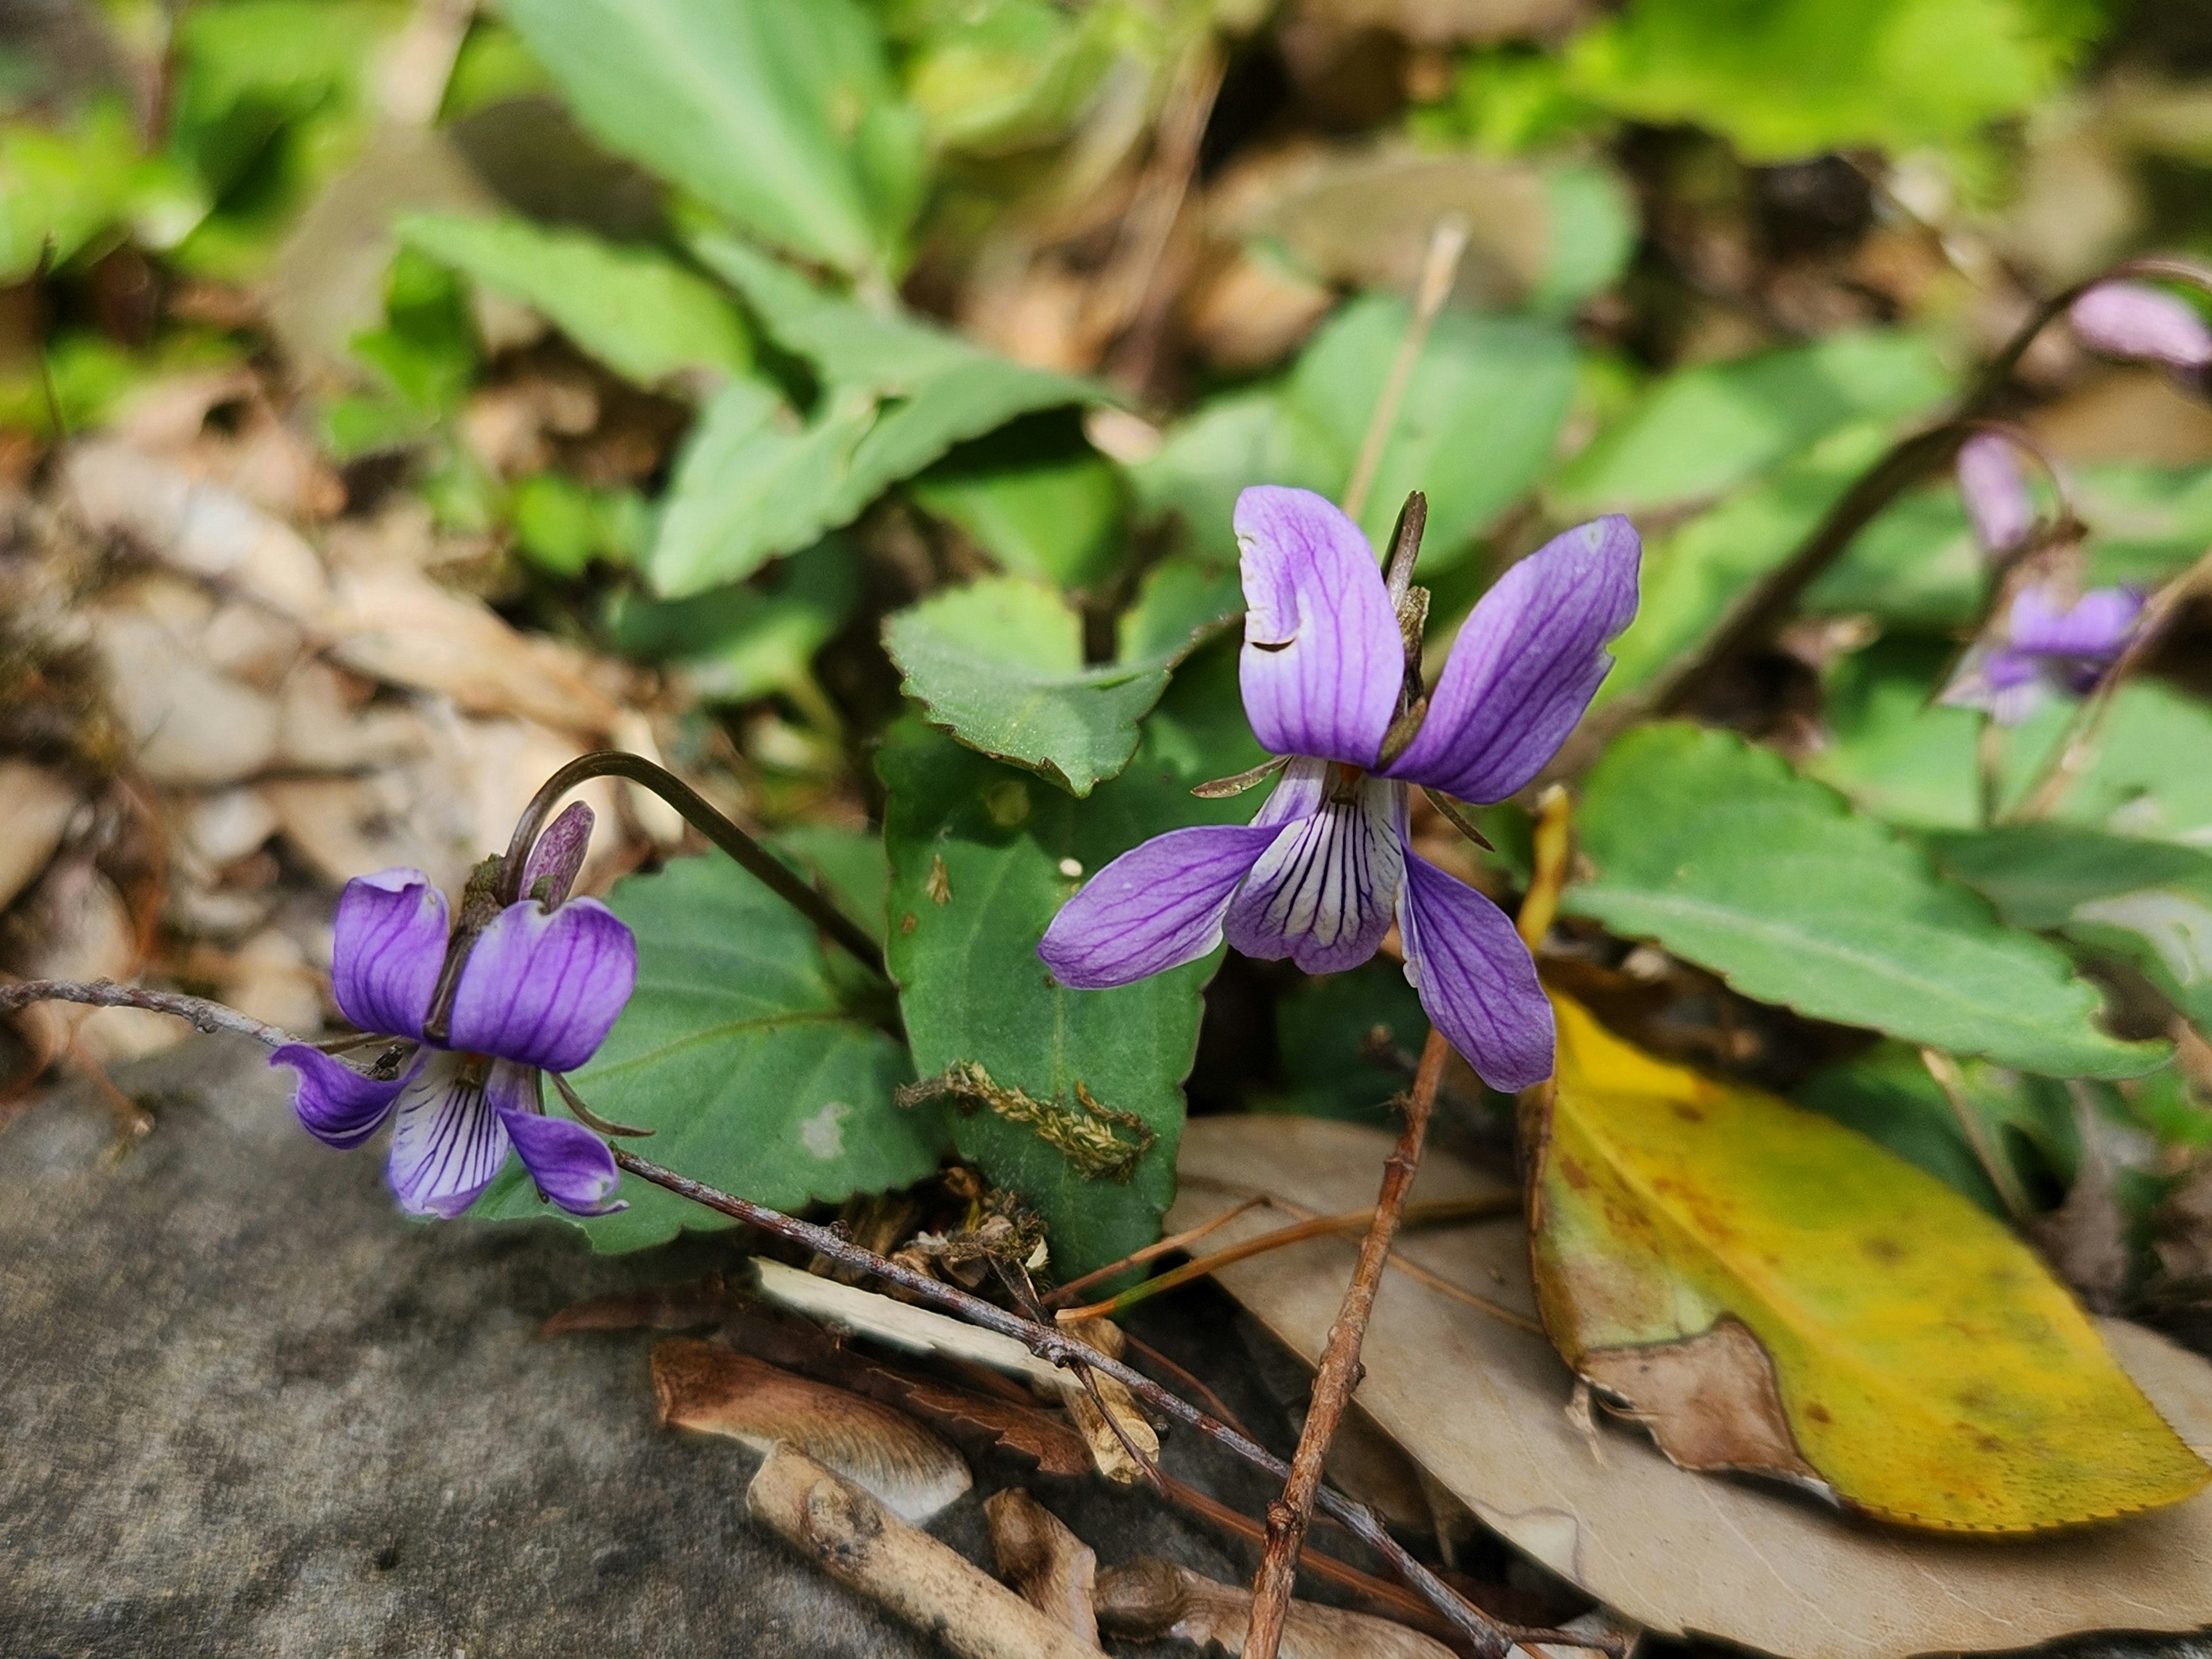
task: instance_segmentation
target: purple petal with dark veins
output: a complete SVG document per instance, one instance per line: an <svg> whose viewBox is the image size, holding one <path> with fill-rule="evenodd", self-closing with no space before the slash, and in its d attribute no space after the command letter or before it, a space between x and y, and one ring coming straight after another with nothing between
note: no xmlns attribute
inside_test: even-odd
<svg viewBox="0 0 2212 1659"><path fill-rule="evenodd" d="M2034 507L2012 441L1996 432L1982 432L1971 438L1960 449L1954 467L1962 501L1978 541L1985 553L1994 556L2009 552L2025 543L2034 524Z"/></svg>
<svg viewBox="0 0 2212 1659"><path fill-rule="evenodd" d="M635 986L638 962L635 940L628 927L596 899L571 900L550 912L533 901L524 901L501 909L478 937L459 975L448 1035L449 1046L564 1073L588 1060L618 1018Z"/></svg>
<svg viewBox="0 0 2212 1659"><path fill-rule="evenodd" d="M2059 605L2042 586L2024 587L2014 599L2008 617L2008 644L2015 650L2042 656L2079 658L2103 663L2117 657L2133 632L2144 605L2143 595L2126 588L2104 588L2083 593L2069 605Z"/></svg>
<svg viewBox="0 0 2212 1659"><path fill-rule="evenodd" d="M1288 957L1309 974L1344 971L1371 958L1391 923L1404 866L1404 850L1394 819L1404 787L1371 777L1362 780L1350 801L1327 800L1315 812L1283 828L1254 866L1251 876L1228 908L1224 931L1233 949L1265 960Z"/></svg>
<svg viewBox="0 0 2212 1659"><path fill-rule="evenodd" d="M1480 893L1409 852L1400 918L1407 973L1431 1020L1490 1087L1509 1093L1540 1081L1553 1072L1554 1020L1528 951L1504 914Z"/></svg>
<svg viewBox="0 0 2212 1659"><path fill-rule="evenodd" d="M1038 953L1060 984L1073 988L1101 988L1125 984L1199 959L1220 944L1224 913L1237 886L1278 832L1265 826L1202 826L1166 832L1119 856L1092 877L1057 913L1038 946Z"/></svg>
<svg viewBox="0 0 2212 1659"><path fill-rule="evenodd" d="M349 1022L365 1031L420 1039L448 942L449 928L446 897L422 871L399 867L349 880L341 896L335 921L331 976L335 1000Z"/></svg>
<svg viewBox="0 0 2212 1659"><path fill-rule="evenodd" d="M2160 362L2182 368L2197 368L2212 362L2212 331L2197 309L2176 295L2149 284L2111 281L2094 287L2073 301L2069 313L2070 323L2085 343L2107 355Z"/></svg>
<svg viewBox="0 0 2212 1659"><path fill-rule="evenodd" d="M1626 627L1637 611L1640 541L1627 518L1611 515L1565 532L1508 571L1486 593L1461 629L1415 741L1387 772L1473 803L1494 803L1518 791L1549 761L1579 720L1613 660L1604 647Z"/></svg>
<svg viewBox="0 0 2212 1659"><path fill-rule="evenodd" d="M580 1123L519 1110L502 1110L499 1115L519 1154L539 1190L564 1210L577 1215L601 1215L628 1207L625 1202L610 1201L619 1183L619 1171L605 1143Z"/></svg>
<svg viewBox="0 0 2212 1659"><path fill-rule="evenodd" d="M473 1073L482 1066L459 1054L438 1053L404 1091L398 1103L395 1130L387 1167L387 1179L402 1207L411 1213L452 1218L465 1211L499 1171L511 1149L508 1132L487 1097L481 1079Z"/></svg>
<svg viewBox="0 0 2212 1659"><path fill-rule="evenodd" d="M281 1045L269 1057L270 1065L292 1066L298 1079L294 1105L301 1123L312 1135L337 1148L349 1149L360 1146L380 1126L404 1087L423 1066L428 1050L420 1050L402 1076L386 1081L368 1077L331 1055L302 1042Z"/></svg>
<svg viewBox="0 0 2212 1659"><path fill-rule="evenodd" d="M1375 554L1357 526L1332 503L1310 491L1259 485L1242 492L1233 515L1247 606L1239 673L1243 702L1255 736L1272 753L1322 757L1371 768L1396 710L1405 666L1402 638Z"/></svg>
<svg viewBox="0 0 2212 1659"><path fill-rule="evenodd" d="M548 906L557 906L568 897L586 860L595 822L592 807L580 800L568 805L542 831L526 860L520 892L526 897L541 897ZM538 890L541 880L548 885L542 895Z"/></svg>

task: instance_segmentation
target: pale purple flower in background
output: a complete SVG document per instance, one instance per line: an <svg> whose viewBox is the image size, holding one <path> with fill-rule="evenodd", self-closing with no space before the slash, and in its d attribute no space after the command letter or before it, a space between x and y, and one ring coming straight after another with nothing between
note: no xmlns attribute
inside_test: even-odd
<svg viewBox="0 0 2212 1659"><path fill-rule="evenodd" d="M2076 297L2069 310L2069 321L2082 341L2094 349L2115 356L2154 361L2184 368L2200 368L2212 362L2212 331L2197 309L2172 292L2142 283L2116 281L2100 283Z"/></svg>
<svg viewBox="0 0 2212 1659"><path fill-rule="evenodd" d="M2145 599L2138 591L2118 587L2092 590L2067 604L2047 583L2021 588L2011 602L2002 641L1975 646L1939 702L1984 709L2000 725L2014 725L2028 717L2051 695L2084 696L2092 690L2124 650L2140 620Z"/></svg>
<svg viewBox="0 0 2212 1659"><path fill-rule="evenodd" d="M1485 896L1412 851L1407 836L1409 784L1477 804L1503 800L1531 781L1573 729L1613 661L1605 647L1635 614L1640 542L1627 519L1610 516L1566 532L1505 573L1464 623L1418 732L1396 756L1382 753L1405 690L1407 651L1397 614L1374 554L1356 524L1322 497L1304 490L1263 486L1245 490L1234 514L1247 606L1240 675L1245 712L1261 745L1288 762L1272 794L1249 826L1204 826L1167 832L1116 858L1087 882L1054 918L1038 951L1061 985L1085 989L1121 985L1203 957L1224 939L1248 957L1290 959L1311 974L1346 970L1372 957L1395 917L1407 972L1431 1021L1492 1086L1510 1091L1543 1079L1553 1068L1553 1020L1529 955L1507 917Z"/></svg>
<svg viewBox="0 0 2212 1659"><path fill-rule="evenodd" d="M2012 441L1997 432L1983 431L1970 438L1960 448L1955 463L1958 488L1974 534L1985 555L1996 559L2025 545L2034 526L2034 507Z"/></svg>
<svg viewBox="0 0 2212 1659"><path fill-rule="evenodd" d="M334 996L345 1018L362 1030L416 1047L367 1075L308 1043L285 1044L270 1060L298 1073L295 1109L305 1128L333 1147L359 1146L390 1116L397 1119L386 1172L393 1191L406 1211L451 1218L468 1208L515 1150L541 1192L567 1211L592 1215L623 1206L609 1201L619 1176L605 1143L580 1123L544 1115L540 1074L578 1068L597 1050L627 1002L636 979L637 953L631 931L598 900L568 898L590 836L592 812L580 803L562 814L534 846L522 878L526 897L491 914L471 939L453 939L445 897L422 871L398 868L349 881L337 909L332 970ZM434 1029L451 945L463 951L442 1030Z"/></svg>

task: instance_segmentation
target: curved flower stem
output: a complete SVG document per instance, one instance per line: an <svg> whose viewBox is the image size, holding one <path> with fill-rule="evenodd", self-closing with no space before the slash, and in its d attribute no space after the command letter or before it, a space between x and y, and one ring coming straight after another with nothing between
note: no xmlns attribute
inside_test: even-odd
<svg viewBox="0 0 2212 1659"><path fill-rule="evenodd" d="M151 1011L185 1019L205 1034L226 1031L249 1036L272 1048L296 1041L289 1033L218 1003L180 994L126 986L103 979L88 982L60 980L33 980L0 986L0 1014L13 1013L36 1001L56 1000L97 1007L129 1007Z"/></svg>
<svg viewBox="0 0 2212 1659"><path fill-rule="evenodd" d="M2212 294L2212 272L2189 261L2153 258L2126 260L2050 298L2027 319L1941 424L1905 437L1863 473L1791 555L1744 599L1692 660L1656 685L1648 699L1623 699L1641 705L1601 724L1605 736L1634 714L1680 714L1693 708L1729 662L1771 636L1790 617L1808 589L1872 520L1907 489L1951 459L1967 436L1986 426L1989 410L2003 392L2021 357L2042 331L2087 289L2107 282L2147 277L2183 282ZM1598 743L1575 744L1582 763L1595 758Z"/></svg>
<svg viewBox="0 0 2212 1659"><path fill-rule="evenodd" d="M538 790L518 821L506 855L499 896L502 905L518 901L522 872L531 848L563 796L578 785L597 776L617 776L651 790L746 871L879 975L889 978L881 947L860 925L673 774L640 756L618 750L597 750L580 757L554 773Z"/></svg>
<svg viewBox="0 0 2212 1659"><path fill-rule="evenodd" d="M1409 325L1395 354L1340 504L1346 514L1356 520L1360 517L1396 421L1400 407L1430 331L1452 288L1472 231L1464 216L1452 212L1439 218L1432 228Z"/></svg>
<svg viewBox="0 0 2212 1659"><path fill-rule="evenodd" d="M1117 1381L1139 1398L1215 1441L1240 1459L1279 1479L1291 1474L1291 1465L1141 1373L1050 1326L1024 1318L958 1288L863 1249L830 1228L808 1223L682 1176L619 1146L611 1149L618 1165L643 1180L898 1287L982 1328L1012 1337L1041 1358L1072 1370L1087 1366ZM1404 1549L1371 1510L1321 1486L1311 1499L1385 1559L1403 1582L1439 1613L1480 1659L1502 1659L1514 1642L1547 1642L1587 1647L1587 1640L1526 1630L1492 1620L1457 1595Z"/></svg>

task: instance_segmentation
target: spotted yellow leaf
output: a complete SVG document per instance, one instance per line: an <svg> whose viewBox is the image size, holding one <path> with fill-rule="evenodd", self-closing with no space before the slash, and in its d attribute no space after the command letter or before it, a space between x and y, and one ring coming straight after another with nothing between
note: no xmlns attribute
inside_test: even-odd
<svg viewBox="0 0 2212 1659"><path fill-rule="evenodd" d="M1532 1259L1545 1328L1577 1373L1644 1421L1662 1449L1687 1468L1756 1470L1824 1490L1848 1507L1888 1522L1947 1532L2021 1533L2080 1524L2176 1503L2212 1481L2212 1470L2179 1439L2116 1363L2080 1306L2013 1233L1943 1183L1845 1127L1754 1089L1715 1080L1641 1052L1609 1034L1579 1005L1559 997L1557 1080L1532 1109Z"/></svg>

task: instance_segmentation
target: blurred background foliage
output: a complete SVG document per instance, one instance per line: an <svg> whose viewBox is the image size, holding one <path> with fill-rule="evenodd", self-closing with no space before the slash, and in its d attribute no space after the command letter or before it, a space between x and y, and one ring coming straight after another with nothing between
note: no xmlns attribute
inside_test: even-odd
<svg viewBox="0 0 2212 1659"><path fill-rule="evenodd" d="M966 1010L907 1006L910 1056L870 1055L880 1084L964 1056L1055 1099L1076 1079L1164 1138L1133 1188L1041 1200L1077 1261L1109 1258L1152 1225L1193 1046L1192 1105L1376 1115L1421 1042L1419 1008L1389 962L1321 981L1249 962L1170 988L1136 1056L1119 1002L1047 1063L1030 1030L975 1012L1015 979L1068 878L1153 829L1195 819L1180 784L1238 769L1248 740L1200 706L1230 696L1221 629L1237 607L1230 506L1255 481L1346 489L1439 218L1462 218L1470 245L1381 454L1362 522L1379 542L1407 489L1425 489L1437 648L1501 567L1582 516L1628 511L1646 536L1645 600L1604 696L1632 699L1686 659L1898 434L1932 417L2045 296L2141 249L2212 255L2212 15L2135 0L0 0L0 481L25 502L53 499L70 441L106 429L251 498L319 549L404 539L404 563L528 642L583 653L668 757L837 880L876 921L888 860L893 959L960 986ZM1990 830L1975 715L1931 703L1984 605L1985 570L1948 476L1885 513L1818 581L1788 629L1706 690L1697 716L1741 735L1697 752L1713 793L1688 799L1653 749L1608 752L1583 805L1591 837L1727 839L1751 798L1785 802L1793 843L1743 831L1737 857L1881 864L1904 925L1945 929L1990 1005L1942 1023L1832 989L1813 951L1755 952L1641 921L1673 876L1599 856L1547 964L1641 1042L1794 1092L2022 1220L2052 1215L2099 1170L2098 1224L2126 1232L2094 1295L2192 1294L2212 1273L2212 742L2203 611L2184 606L2047 823ZM2097 357L2056 326L2022 360L2006 406L2063 469L2093 582L2164 583L2212 544L2212 416L2193 377ZM889 1164L760 1178L782 1201L845 1196L925 1173L943 1134L1033 1195L1053 1180L988 1112L910 1135ZM1005 897L1003 962L981 964L914 923L973 881ZM145 947L174 975L220 983L252 933L179 923L173 897ZM297 812L270 817L258 882L325 886L346 869ZM1425 813L1424 846L1504 897L1527 831L1511 805L1486 815L1501 854L1480 863ZM311 483L273 495L208 459L265 422ZM2069 716L2057 704L2008 736L2000 804L2039 775ZM391 693L459 695L361 646L353 714ZM1992 1010L2001 969L2051 981L2012 1036ZM146 411L179 385L227 386L158 441ZM155 778L182 813L240 776ZM126 771L129 742L66 748L81 771ZM1471 1075L1458 1088L1467 1134L1498 1133ZM525 716L605 738L623 715L554 716ZM247 878L188 870L172 851L172 891ZM970 801L935 800L961 768L986 769Z"/></svg>

